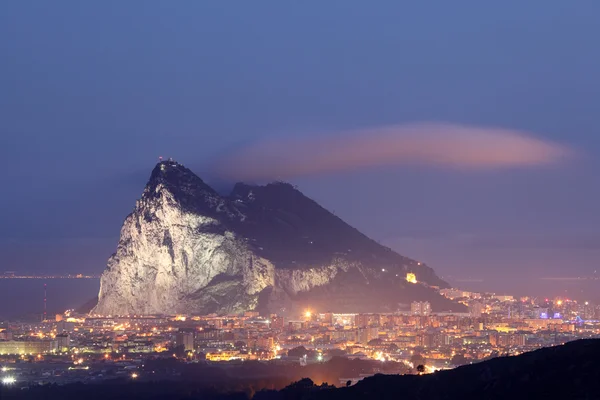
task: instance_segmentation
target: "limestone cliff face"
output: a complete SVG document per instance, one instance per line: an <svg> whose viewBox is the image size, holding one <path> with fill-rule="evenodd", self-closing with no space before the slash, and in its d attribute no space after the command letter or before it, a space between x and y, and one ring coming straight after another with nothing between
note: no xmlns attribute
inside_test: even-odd
<svg viewBox="0 0 600 400"><path fill-rule="evenodd" d="M158 164L134 210L124 221L116 253L110 259L102 277L98 303L91 313L106 315L195 313L233 313L267 307L274 292L292 302L299 294L309 294L317 288L334 284L345 276L352 276L352 284L365 286L392 277L397 280L401 290L406 271L413 271L433 285L444 284L430 269L380 246L350 227L287 184L276 184L259 187L237 185L231 197L222 197L189 170L176 162L168 161Z"/></svg>

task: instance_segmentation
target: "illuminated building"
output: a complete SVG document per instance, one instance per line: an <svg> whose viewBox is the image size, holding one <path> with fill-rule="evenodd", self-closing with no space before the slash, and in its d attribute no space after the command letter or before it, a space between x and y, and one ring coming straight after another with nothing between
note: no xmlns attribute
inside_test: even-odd
<svg viewBox="0 0 600 400"><path fill-rule="evenodd" d="M428 302L414 302L412 303L411 304L411 314L413 315L426 316L430 314L431 312L431 304Z"/></svg>
<svg viewBox="0 0 600 400"><path fill-rule="evenodd" d="M475 302L469 306L469 312L472 317L479 317L485 312L486 308L484 304L477 302Z"/></svg>
<svg viewBox="0 0 600 400"><path fill-rule="evenodd" d="M307 327L308 326L308 322L304 321L288 321L287 328L287 330L291 332L301 330Z"/></svg>
<svg viewBox="0 0 600 400"><path fill-rule="evenodd" d="M380 315L378 314L357 314L355 318L355 326L359 328L362 328L370 326L379 326L380 324Z"/></svg>
<svg viewBox="0 0 600 400"><path fill-rule="evenodd" d="M193 351L194 349L194 333L188 332L178 332L176 336L176 347L183 347L184 352Z"/></svg>
<svg viewBox="0 0 600 400"><path fill-rule="evenodd" d="M406 278L407 282L415 284L417 283L416 275L413 273L407 273Z"/></svg>
<svg viewBox="0 0 600 400"><path fill-rule="evenodd" d="M14 341L4 341L0 342L0 355L15 354L15 355L22 354L39 354L48 353L52 351L54 347L54 343L51 341Z"/></svg>
<svg viewBox="0 0 600 400"><path fill-rule="evenodd" d="M57 323L57 332L62 333L62 332L66 332L70 333L74 332L75 324L74 322L70 322L62 320Z"/></svg>
<svg viewBox="0 0 600 400"><path fill-rule="evenodd" d="M357 331L355 330L348 330L336 329L338 330L328 331L327 335L329 336L330 340L335 341L343 340L348 341L353 341L351 342L357 341Z"/></svg>
<svg viewBox="0 0 600 400"><path fill-rule="evenodd" d="M221 319L216 319L210 322L212 322L212 327L219 329L223 328L223 320Z"/></svg>
<svg viewBox="0 0 600 400"><path fill-rule="evenodd" d="M333 323L333 313L322 313L318 315L318 321L326 325L332 325Z"/></svg>
<svg viewBox="0 0 600 400"><path fill-rule="evenodd" d="M272 315L270 319L270 325L271 329L283 329L284 327L284 317L282 316Z"/></svg>
<svg viewBox="0 0 600 400"><path fill-rule="evenodd" d="M549 327L551 331L566 333L570 333L575 331L575 325L573 324L567 323L564 323L560 324L553 324Z"/></svg>
<svg viewBox="0 0 600 400"><path fill-rule="evenodd" d="M489 344L491 340L489 336L466 336L462 338L462 344L465 345L480 345ZM494 338L495 342L498 339Z"/></svg>
<svg viewBox="0 0 600 400"><path fill-rule="evenodd" d="M370 340L378 338L378 328L376 327L367 327L363 328L359 328L357 331L357 337L356 342L366 345Z"/></svg>
<svg viewBox="0 0 600 400"><path fill-rule="evenodd" d="M448 288L450 289L444 289L440 290L440 294L450 299L453 299L467 297L466 292L463 291L458 289Z"/></svg>
<svg viewBox="0 0 600 400"><path fill-rule="evenodd" d="M487 336L490 344L492 347L496 347L498 343L498 337L499 333L495 331L489 331Z"/></svg>
<svg viewBox="0 0 600 400"><path fill-rule="evenodd" d="M342 314L336 314L334 313L332 318L333 320L333 324L344 326L351 326L355 325L355 318L357 314L348 314L350 313Z"/></svg>
<svg viewBox="0 0 600 400"><path fill-rule="evenodd" d="M532 310L532 317L535 319L544 318L542 319L547 319L548 317L548 308L545 308L537 307Z"/></svg>
<svg viewBox="0 0 600 400"><path fill-rule="evenodd" d="M502 333L498 334L497 345L499 347L506 347L525 346L526 342L526 335L517 333L518 334L507 334Z"/></svg>
<svg viewBox="0 0 600 400"><path fill-rule="evenodd" d="M596 311L594 305L587 301L583 304L583 305L579 307L578 313L584 320L588 320L593 319L596 317Z"/></svg>
<svg viewBox="0 0 600 400"><path fill-rule="evenodd" d="M70 337L68 333L62 333L57 335L56 336L56 348L58 352L65 352L69 351L70 347Z"/></svg>
<svg viewBox="0 0 600 400"><path fill-rule="evenodd" d="M4 330L0 330L0 340L4 340L4 341L8 340L12 340L12 332Z"/></svg>
<svg viewBox="0 0 600 400"><path fill-rule="evenodd" d="M274 348L274 341L273 337L269 336L270 337L261 337L255 340L255 346L258 348L266 349L270 349Z"/></svg>
<svg viewBox="0 0 600 400"><path fill-rule="evenodd" d="M239 351L233 350L229 351L222 351L215 353L210 353L206 354L206 359L209 361L224 361L239 360L246 359L250 358L248 354L241 354Z"/></svg>
<svg viewBox="0 0 600 400"><path fill-rule="evenodd" d="M527 325L530 328L534 330L541 330L548 329L552 330L551 326L554 325L558 324L562 324L562 320L556 320L544 318L539 318L541 319L525 319L523 320Z"/></svg>
<svg viewBox="0 0 600 400"><path fill-rule="evenodd" d="M221 331L218 329L211 328L207 328L196 333L196 336L198 340L216 340L221 338Z"/></svg>

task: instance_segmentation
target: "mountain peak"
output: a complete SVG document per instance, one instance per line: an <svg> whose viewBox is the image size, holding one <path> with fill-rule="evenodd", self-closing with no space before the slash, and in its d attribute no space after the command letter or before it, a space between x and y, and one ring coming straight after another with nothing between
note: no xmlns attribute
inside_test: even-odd
<svg viewBox="0 0 600 400"><path fill-rule="evenodd" d="M219 197L218 193L193 172L182 164L170 159L167 161L162 161L156 164L146 185L145 196L156 197L161 190L168 190L182 205L190 209L190 211L202 211L199 209L193 210L198 205L200 200L210 198L210 203L213 204L215 199Z"/></svg>
<svg viewBox="0 0 600 400"><path fill-rule="evenodd" d="M162 161L158 162L152 171L150 178L149 183L160 182L166 182L179 183L183 180L187 180L196 181L201 179L194 174L194 173L183 165L171 159L167 161Z"/></svg>
<svg viewBox="0 0 600 400"><path fill-rule="evenodd" d="M433 310L460 309L464 307L441 297L432 286L447 286L431 268L394 252L369 238L303 194L289 183L275 182L264 186L237 184L229 197L221 196L188 168L172 159L158 163L154 168L139 204L124 222L117 251L109 261L101 282L98 304L93 313L114 315L134 313L167 314L176 312L205 314L238 312L256 309L266 312L285 313L308 307L324 311L355 312L394 311L413 300L431 300ZM409 283L405 278L407 271L416 274L419 283Z"/></svg>

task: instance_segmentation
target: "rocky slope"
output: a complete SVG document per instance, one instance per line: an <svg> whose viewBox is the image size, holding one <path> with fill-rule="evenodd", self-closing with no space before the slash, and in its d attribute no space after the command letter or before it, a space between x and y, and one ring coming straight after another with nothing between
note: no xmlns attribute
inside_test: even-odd
<svg viewBox="0 0 600 400"><path fill-rule="evenodd" d="M321 311L392 311L413 300L430 300L435 310L453 309L458 311L462 306L445 300L428 286L447 286L429 267L400 255L370 239L309 199L288 183L275 183L264 186L237 184L229 197L221 196L188 169L175 161L164 161L155 167L141 197L123 225L116 253L112 256L102 277L98 303L91 313L109 315L117 314L229 313L257 309L263 311L284 313L299 307L309 307ZM415 273L420 284L407 283L405 277L407 272Z"/></svg>

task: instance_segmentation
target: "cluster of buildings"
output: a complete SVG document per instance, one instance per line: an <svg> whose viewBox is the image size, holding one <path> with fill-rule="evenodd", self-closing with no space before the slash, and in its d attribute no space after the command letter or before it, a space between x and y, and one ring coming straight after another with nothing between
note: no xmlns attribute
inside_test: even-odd
<svg viewBox="0 0 600 400"><path fill-rule="evenodd" d="M443 288L439 293L467 306L469 311L464 313L435 313L428 302L413 302L409 310L383 314L337 313L308 310L294 318L285 318L279 315L261 316L254 312L231 316L137 316L99 316L77 315L70 311L51 320L35 324L7 322L0 324L0 365L11 365L29 361L34 363L52 360L65 362L71 366L92 365L100 360L124 363L139 362L149 357L174 357L187 362L212 362L256 360L305 364L325 361L335 356L400 362L413 369L422 364L429 370L448 368L501 355L516 354L542 347L556 345L581 338L599 337L600 333L600 307L588 302L578 302L564 298L538 300L485 293L475 293Z"/></svg>

